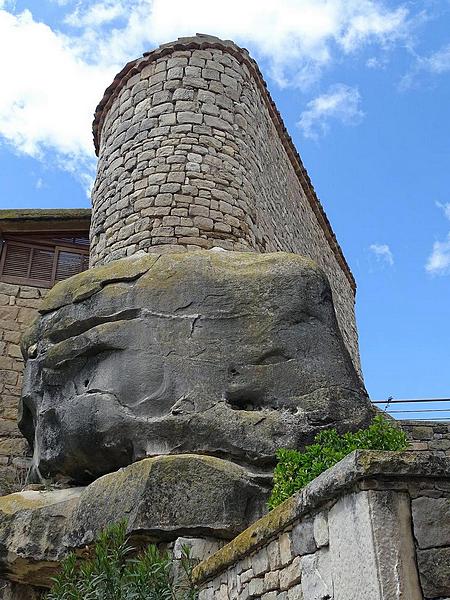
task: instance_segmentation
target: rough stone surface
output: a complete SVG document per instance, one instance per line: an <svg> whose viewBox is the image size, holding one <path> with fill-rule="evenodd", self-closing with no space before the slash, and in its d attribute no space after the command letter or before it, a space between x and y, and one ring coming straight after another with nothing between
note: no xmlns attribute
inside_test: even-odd
<svg viewBox="0 0 450 600"><path fill-rule="evenodd" d="M410 448L413 452L417 450L438 456L450 456L450 422L446 421L439 422L433 421L416 421L410 420L408 421L401 421L401 425L409 440L410 444Z"/></svg>
<svg viewBox="0 0 450 600"><path fill-rule="evenodd" d="M339 324L351 356L359 370L359 355L354 310L354 289L353 280L307 175L265 87L258 69L247 53L232 43L202 36L191 39L183 39L148 54L134 63L132 77L126 66L98 108L95 126L99 152L98 172L92 195L91 264L96 265L144 251L221 247L227 250L286 251L308 256L321 266L331 282ZM208 52L208 66L198 67L199 52Z"/></svg>
<svg viewBox="0 0 450 600"><path fill-rule="evenodd" d="M448 600L449 564L450 546L438 531L438 524L431 526L429 544L446 543L442 546L422 550L413 536L413 521L421 510L433 509L425 500L450 500L449 460L417 453L357 452L329 470L260 520L195 568L193 577L201 586L200 600L219 600L227 592L229 598L248 598L252 580L261 578L261 574L256 575L253 568L267 552L269 569L264 575L264 593L269 598L316 600L442 600ZM297 532L304 531L311 535L312 526L317 547L304 547L291 543ZM235 593L230 586L233 577L238 579ZM436 506L438 514L442 516L442 503Z"/></svg>
<svg viewBox="0 0 450 600"><path fill-rule="evenodd" d="M329 545L329 539L328 520L326 514L320 513L314 517L313 528L314 539L316 544L318 548Z"/></svg>
<svg viewBox="0 0 450 600"><path fill-rule="evenodd" d="M444 498L420 497L412 501L412 508L414 528L414 536L420 549L424 549L441 546L450 546L450 498Z"/></svg>
<svg viewBox="0 0 450 600"><path fill-rule="evenodd" d="M373 410L339 333L327 280L315 263L296 255L282 253L266 254L201 251L197 252L133 257L82 273L53 287L41 309L42 315L24 340L24 352L27 356L20 428L34 448L34 465L42 475L65 475L82 482L151 455L192 452L224 457L270 473L278 447L301 447L324 427L336 427L342 431L367 425Z"/></svg>
<svg viewBox="0 0 450 600"><path fill-rule="evenodd" d="M22 380L24 364L20 350L20 341L23 334L37 314L37 308L40 304L47 291L33 286L17 285L0 282L0 495L7 494L22 488L25 483L26 473L29 466L29 445L23 438L17 426L17 416L22 384Z"/></svg>
<svg viewBox="0 0 450 600"><path fill-rule="evenodd" d="M39 600L45 597L44 596L43 592L33 587L14 583L3 580L0 579L0 600Z"/></svg>
<svg viewBox="0 0 450 600"><path fill-rule="evenodd" d="M82 492L80 487L66 490L48 491L26 491L0 497L0 571L4 577L15 582L37 585L48 584L50 577L54 575L57 562L63 558L67 551L65 540L69 521Z"/></svg>
<svg viewBox="0 0 450 600"><path fill-rule="evenodd" d="M293 546L293 550L295 554L300 555L309 554L315 552L317 548L314 537L313 528L313 519L305 519L293 528L292 534Z"/></svg>
<svg viewBox="0 0 450 600"><path fill-rule="evenodd" d="M128 534L139 541L168 542L184 535L184 539L175 542L174 551L176 559L186 536L199 538L187 544L193 546L193 557L204 559L221 545L220 538L229 539L241 531L263 511L267 496L242 467L216 458L191 455L150 458L98 479L91 486L48 491L25 491L0 498L0 570L9 580L46 587L59 562L70 549L81 550L92 543L100 532L109 525L127 517Z"/></svg>
<svg viewBox="0 0 450 600"><path fill-rule="evenodd" d="M444 548L433 548L426 550L418 550L417 557L422 587L424 594L427 599L441 599L450 596L450 547Z"/></svg>
<svg viewBox="0 0 450 600"><path fill-rule="evenodd" d="M411 529L410 501L407 494L388 491L371 491L345 496L334 505L329 513L330 557L336 600L358 600L363 589L366 600L382 600L386 598L416 600L422 600L422 596L415 564L415 552Z"/></svg>
<svg viewBox="0 0 450 600"><path fill-rule="evenodd" d="M328 550L322 549L314 554L307 555L301 558L302 580L302 586L304 598L310 600L336 600L333 591L333 575L328 557ZM366 588L364 591L365 598L370 598L367 594ZM345 600L350 600L350 596L349 598Z"/></svg>

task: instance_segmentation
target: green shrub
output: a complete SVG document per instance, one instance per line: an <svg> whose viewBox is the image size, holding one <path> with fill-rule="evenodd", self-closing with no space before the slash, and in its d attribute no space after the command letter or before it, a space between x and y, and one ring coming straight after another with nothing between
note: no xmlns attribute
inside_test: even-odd
<svg viewBox="0 0 450 600"><path fill-rule="evenodd" d="M107 528L100 536L93 550L93 556L87 560L81 561L72 553L62 562L60 574L54 578L52 587L45 600L194 600L197 596L190 577L193 564L186 549L180 562L185 574L181 582L174 582L174 561L169 554L160 552L155 545L150 545L137 555L134 549L129 545L126 533L126 521Z"/></svg>
<svg viewBox="0 0 450 600"><path fill-rule="evenodd" d="M278 463L274 472L274 486L268 503L271 510L306 485L324 471L334 465L353 451L357 449L398 451L406 449L408 442L404 432L381 415L377 415L369 427L353 433L338 434L335 429L324 430L315 436L313 444L305 447L304 452L288 449L280 449L277 453Z"/></svg>

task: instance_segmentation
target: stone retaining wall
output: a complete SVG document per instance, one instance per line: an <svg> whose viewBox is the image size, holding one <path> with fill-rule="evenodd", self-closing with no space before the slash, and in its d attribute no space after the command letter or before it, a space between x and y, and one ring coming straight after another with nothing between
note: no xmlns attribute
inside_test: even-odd
<svg viewBox="0 0 450 600"><path fill-rule="evenodd" d="M322 267L331 282L338 321L347 346L356 366L360 370L358 343L354 312L355 282L305 170L270 96L257 66L248 53L231 42L198 35L165 45L126 66L106 92L96 114L94 134L99 156L98 170L92 198L93 206L91 228L91 264L96 265L142 251L162 251L218 247L230 250L289 251L310 257Z"/></svg>
<svg viewBox="0 0 450 600"><path fill-rule="evenodd" d="M13 488L19 486L24 479L24 471L29 463L25 457L28 450L28 444L21 434L17 427L17 412L22 384L22 374L24 366L19 344L22 334L37 314L36 310L47 290L40 288L21 285L14 285L0 282L0 495L6 494Z"/></svg>
<svg viewBox="0 0 450 600"><path fill-rule="evenodd" d="M198 566L194 572L195 578L201 587L200 600L250 599L275 600L419 600L444 599L450 597L450 460L420 453L356 452L325 473Z"/></svg>
<svg viewBox="0 0 450 600"><path fill-rule="evenodd" d="M428 452L441 456L450 456L450 422L417 421L411 420L401 421L401 425L408 437L412 450Z"/></svg>

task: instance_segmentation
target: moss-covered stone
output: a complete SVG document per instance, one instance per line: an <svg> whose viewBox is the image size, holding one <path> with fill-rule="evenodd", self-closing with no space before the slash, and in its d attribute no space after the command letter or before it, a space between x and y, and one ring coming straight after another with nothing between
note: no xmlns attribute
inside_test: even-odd
<svg viewBox="0 0 450 600"><path fill-rule="evenodd" d="M328 506L348 492L373 487L378 490L377 481L383 482L383 488L396 490L421 487L425 489L439 479L447 483L450 467L450 458L432 456L419 452L356 451L326 471L298 492L250 526L234 539L196 567L193 573L194 581L199 584L212 579L261 547L267 544L294 523L300 521L305 516L320 511L324 506Z"/></svg>
<svg viewBox="0 0 450 600"><path fill-rule="evenodd" d="M99 479L87 487L44 491L25 491L0 498L0 573L11 581L42 586L48 586L60 560L71 550L81 551L92 543L104 528L125 518L131 539L138 541L169 541L183 535L230 539L244 529L264 510L268 491L258 483L258 479L244 468L227 461L212 457L195 455L179 455L148 458Z"/></svg>
<svg viewBox="0 0 450 600"><path fill-rule="evenodd" d="M266 478L270 478L278 446L300 448L311 441L323 427L337 427L341 432L366 425L374 412L341 337L334 312L330 288L322 271L310 260L292 253L215 252L202 251L136 256L91 269L55 286L48 294L41 309L41 315L24 338L24 354L28 359L25 375L20 427L31 443L35 443L35 462L43 476L67 475L83 483L150 455L195 452L226 458L258 469Z"/></svg>
<svg viewBox="0 0 450 600"><path fill-rule="evenodd" d="M46 220L89 219L91 214L91 209L73 208L75 209L0 209L0 221L7 220Z"/></svg>

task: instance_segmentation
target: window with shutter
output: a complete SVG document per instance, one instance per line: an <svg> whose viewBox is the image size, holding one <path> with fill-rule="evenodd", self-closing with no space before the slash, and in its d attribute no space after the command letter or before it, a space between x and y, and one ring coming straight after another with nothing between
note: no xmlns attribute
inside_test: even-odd
<svg viewBox="0 0 450 600"><path fill-rule="evenodd" d="M27 247L15 244L5 244L4 253L4 259L2 267L2 275L9 277L13 277L24 278L28 277L30 262L32 251L31 247Z"/></svg>
<svg viewBox="0 0 450 600"><path fill-rule="evenodd" d="M57 263L56 266L55 282L58 282L74 275L88 268L88 256L82 253L76 253L76 252L58 249Z"/></svg>
<svg viewBox="0 0 450 600"><path fill-rule="evenodd" d="M61 235L48 236L33 234L29 235L21 234L5 236L2 246L0 262L0 281L11 283L22 283L39 287L49 287L88 268L88 248L86 244L86 233L66 233Z"/></svg>

